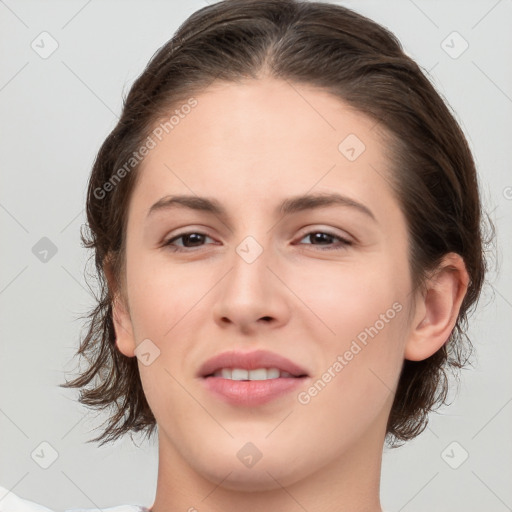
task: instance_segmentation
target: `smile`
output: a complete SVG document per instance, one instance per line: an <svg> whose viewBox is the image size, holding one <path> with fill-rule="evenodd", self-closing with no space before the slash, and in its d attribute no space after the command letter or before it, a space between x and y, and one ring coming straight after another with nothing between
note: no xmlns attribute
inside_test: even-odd
<svg viewBox="0 0 512 512"><path fill-rule="evenodd" d="M279 370L278 368L259 368L250 370L239 368L223 368L214 372L213 377L221 377L225 379L237 381L258 381L282 378L296 378L288 372Z"/></svg>

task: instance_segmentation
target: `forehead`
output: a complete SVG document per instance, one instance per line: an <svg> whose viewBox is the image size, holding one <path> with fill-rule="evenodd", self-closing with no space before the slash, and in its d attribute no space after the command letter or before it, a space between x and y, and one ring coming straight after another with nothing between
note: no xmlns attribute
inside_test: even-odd
<svg viewBox="0 0 512 512"><path fill-rule="evenodd" d="M215 149L227 151L234 156L241 156L245 160L263 158L270 152L274 157L276 153L286 154L286 159L292 159L296 155L301 158L313 152L316 159L323 156L332 160L340 156L339 143L348 135L371 151L378 150L379 134L376 122L350 106L334 95L313 86L266 78L242 83L220 82L209 88L195 98L197 103L164 138L172 133L176 147L182 142L192 142L190 138L194 134L195 144L191 145L201 150L201 154L215 155Z"/></svg>
<svg viewBox="0 0 512 512"><path fill-rule="evenodd" d="M219 82L194 97L195 107L181 110L179 105L175 106L176 115L172 125L164 119L155 125L160 137L153 135L155 146L144 159L140 169L139 190L137 194L143 203L153 202L167 193L183 193L237 200L246 205L261 205L275 198L303 194L309 191L320 192L336 191L371 201L388 194L388 201L393 201L385 176L388 165L383 138L375 121L347 105L340 99L325 91L306 85L265 78L241 83Z"/></svg>

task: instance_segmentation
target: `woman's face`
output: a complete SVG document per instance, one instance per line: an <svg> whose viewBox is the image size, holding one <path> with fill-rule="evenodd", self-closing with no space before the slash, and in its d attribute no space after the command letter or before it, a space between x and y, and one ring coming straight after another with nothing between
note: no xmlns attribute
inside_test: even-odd
<svg viewBox="0 0 512 512"><path fill-rule="evenodd" d="M406 223L386 177L389 171L384 146L374 122L318 89L265 78L243 84L219 84L195 98L198 105L181 110L173 128L152 133L156 145L145 157L129 208L126 245L126 292L130 316L117 312L118 347L125 355L137 357L144 390L159 427L160 456L197 473L228 488L253 490L288 485L350 461L352 465L380 454L394 389L398 380L409 330L407 319L413 298L407 256ZM266 351L295 363L295 377L252 369L288 368L282 361L251 358L254 351ZM225 377L202 375L203 365L214 356L233 351L250 357L210 365L208 375L222 365ZM333 194L348 198L338 201L294 200L302 196L325 196ZM214 202L223 212L201 208L200 198ZM188 196L188 202L169 202L170 196Z"/></svg>

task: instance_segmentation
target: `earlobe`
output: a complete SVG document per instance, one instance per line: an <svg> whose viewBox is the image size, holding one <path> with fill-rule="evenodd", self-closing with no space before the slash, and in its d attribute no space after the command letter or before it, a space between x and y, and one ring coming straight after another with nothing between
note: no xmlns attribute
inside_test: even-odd
<svg viewBox="0 0 512 512"><path fill-rule="evenodd" d="M112 300L112 317L116 338L116 345L119 351L124 355L128 357L135 357L134 353L136 346L129 312L115 279L109 263L105 262L103 267Z"/></svg>
<svg viewBox="0 0 512 512"><path fill-rule="evenodd" d="M117 296L114 300L112 307L112 313L113 321L116 337L116 346L121 353L128 357L134 357L135 353L134 352L136 348L130 316L125 306Z"/></svg>
<svg viewBox="0 0 512 512"><path fill-rule="evenodd" d="M411 326L412 330L405 347L404 357L409 360L418 361L428 358L440 349L448 340L456 322L463 299L467 291L469 281L469 277L462 257L455 253L448 253L443 259L437 270L427 283L427 288L417 307L417 313Z"/></svg>

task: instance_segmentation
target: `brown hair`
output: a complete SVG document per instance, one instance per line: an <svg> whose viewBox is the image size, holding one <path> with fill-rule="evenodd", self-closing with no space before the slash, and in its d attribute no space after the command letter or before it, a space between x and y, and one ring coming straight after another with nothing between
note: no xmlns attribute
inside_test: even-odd
<svg viewBox="0 0 512 512"><path fill-rule="evenodd" d="M146 400L139 375L137 359L124 356L116 347L112 313L112 302L117 289L123 290L125 229L130 197L136 180L138 164L128 173L126 167L159 121L168 116L171 109L204 90L215 80L234 82L266 75L291 82L312 85L339 97L342 101L379 122L389 137L393 187L408 224L410 270L414 287L421 286L446 253L454 251L463 257L470 280L455 326L446 344L427 360L404 362L387 427L387 439L393 447L420 434L427 425L429 412L447 401L448 369L462 368L468 361L473 347L466 334L468 314L478 301L487 268L485 257L481 209L475 164L463 133L449 109L416 63L404 53L397 38L382 26L346 8L328 3L291 0L225 0L196 11L180 26L174 37L155 54L128 93L120 120L101 146L90 176L87 201L88 235L81 234L85 247L94 249L96 270L100 288L97 306L89 313L88 329L77 353L87 358L88 368L78 378L61 386L81 388L79 402L94 408L114 410L103 433L92 440L103 444L130 432L145 431L150 437L157 424ZM111 269L117 284L116 290L109 290L104 264ZM125 171L106 194L105 183L110 183L124 165Z"/></svg>

